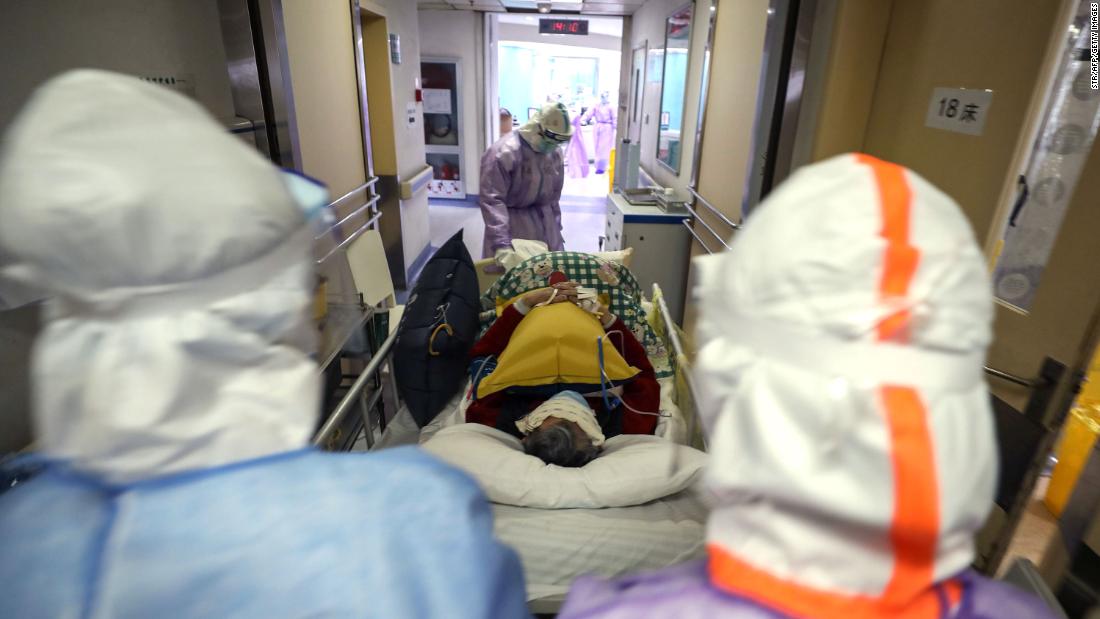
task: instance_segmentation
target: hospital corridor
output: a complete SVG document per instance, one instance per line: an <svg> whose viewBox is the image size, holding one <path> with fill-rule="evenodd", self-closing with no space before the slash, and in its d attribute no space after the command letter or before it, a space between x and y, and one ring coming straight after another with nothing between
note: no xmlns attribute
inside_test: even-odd
<svg viewBox="0 0 1100 619"><path fill-rule="evenodd" d="M1100 619L1100 24L1100 2L1083 0L0 0L0 490L0 619L276 618L483 619Z"/></svg>

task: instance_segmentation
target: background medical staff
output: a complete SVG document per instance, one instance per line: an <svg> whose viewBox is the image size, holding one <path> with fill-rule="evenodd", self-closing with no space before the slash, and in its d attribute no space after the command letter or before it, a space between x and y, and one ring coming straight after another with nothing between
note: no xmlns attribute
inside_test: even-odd
<svg viewBox="0 0 1100 619"><path fill-rule="evenodd" d="M522 568L514 552L494 540L488 501L470 478L413 449L399 448L376 454L330 454L307 448L319 416L320 384L313 353L311 219L328 202L324 188L280 172L183 96L135 78L85 69L54 78L35 94L6 137L0 167L0 275L46 289L46 319L33 358L34 419L45 470L0 496L0 617L510 617L527 616Z"/></svg>
<svg viewBox="0 0 1100 619"><path fill-rule="evenodd" d="M616 110L610 102L608 92L602 92L599 103L587 111L581 120L582 124L595 122L594 141L596 174L602 174L609 168L610 154L614 146L615 131L617 119Z"/></svg>
<svg viewBox="0 0 1100 619"><path fill-rule="evenodd" d="M559 201L564 180L563 156L560 147L569 142L574 130L566 108L560 103L547 103L527 123L496 141L484 154L481 161L480 207L485 223L483 257L494 257L498 251L509 251L513 238L544 241L552 252L564 249Z"/></svg>

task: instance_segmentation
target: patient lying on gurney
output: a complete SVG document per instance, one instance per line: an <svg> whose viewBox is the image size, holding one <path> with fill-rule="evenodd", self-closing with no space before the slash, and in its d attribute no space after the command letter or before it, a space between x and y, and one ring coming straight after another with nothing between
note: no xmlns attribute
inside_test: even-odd
<svg viewBox="0 0 1100 619"><path fill-rule="evenodd" d="M549 463L564 466L583 466L597 455L604 439L621 434L654 434L659 416L660 388L644 349L621 320L602 306L591 316L578 306L577 285L559 278L551 287L530 292L508 307L471 350L475 394L482 393L467 409L465 421L488 425L523 439L526 452ZM582 352L579 359L562 353L554 361L563 366L571 359L577 359L579 365L593 365L598 354L600 360L598 372L592 379L593 385L579 393L580 386L565 380L538 387L502 389L487 395L481 381L492 372L496 373L510 361L505 352L522 322L529 317L548 310L602 333L587 344L592 353ZM561 330L570 328L557 323L531 333L530 329L523 335L535 355L564 346ZM603 364L604 355L620 356L633 375L625 380L612 380ZM558 367L558 374L569 376L584 375L584 368ZM600 325L588 324L584 320L598 320ZM492 365L499 356L500 367Z"/></svg>

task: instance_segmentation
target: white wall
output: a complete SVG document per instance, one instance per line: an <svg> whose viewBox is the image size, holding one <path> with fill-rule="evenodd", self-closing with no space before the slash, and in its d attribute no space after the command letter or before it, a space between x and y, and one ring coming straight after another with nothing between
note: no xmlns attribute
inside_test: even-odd
<svg viewBox="0 0 1100 619"><path fill-rule="evenodd" d="M640 160L643 168L655 181L663 186L681 189L689 184L691 177L699 103L703 58L710 16L707 3L695 3L694 7L688 70L682 131L681 162L679 173L674 173L656 160L658 122L660 117L661 83L652 83L651 78L653 74L647 66L642 115ZM666 19L673 13L684 6L683 0L649 0L636 11L631 20L631 32L629 37L624 37L622 53L629 56L634 48L647 42L650 55L664 47ZM714 75L713 79L721 79L720 75Z"/></svg>
<svg viewBox="0 0 1100 619"><path fill-rule="evenodd" d="M461 92L462 119L460 131L463 144L464 162L463 176L467 193L476 196L479 191L479 165L481 154L485 151L484 106L484 63L482 59L484 21L482 13L472 11L436 10L425 10L418 13L421 57L458 58L461 62L462 81Z"/></svg>
<svg viewBox="0 0 1100 619"><path fill-rule="evenodd" d="M194 79L195 98L220 119L228 120L234 116L216 0L100 0L79 2L71 0L0 0L0 103L0 130L8 124L35 87L50 77L71 68L86 67L102 68L140 76L192 74Z"/></svg>

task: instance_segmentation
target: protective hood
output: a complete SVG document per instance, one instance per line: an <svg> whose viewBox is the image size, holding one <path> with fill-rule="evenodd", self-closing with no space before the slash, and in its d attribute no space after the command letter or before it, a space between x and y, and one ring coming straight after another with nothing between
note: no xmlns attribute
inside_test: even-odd
<svg viewBox="0 0 1100 619"><path fill-rule="evenodd" d="M696 375L712 453L707 483L719 502L708 523L711 580L719 587L798 617L940 617L941 600L958 601L959 589L950 579L972 563L972 539L992 505L996 472L994 434L982 366L991 335L992 301L984 262L967 221L951 199L910 170L863 155L846 154L800 170L755 211L726 253L700 259L696 296L701 308Z"/></svg>
<svg viewBox="0 0 1100 619"><path fill-rule="evenodd" d="M314 338L308 310L311 297L310 231L302 208L323 205L325 193L313 186L306 204L296 199L301 182L291 185L277 169L210 118L197 104L164 88L109 72L80 70L53 79L37 91L7 134L0 162L0 269L4 278L37 288L46 297L46 323L35 345L32 363L33 408L38 447L50 456L71 460L76 466L118 483L184 470L209 467L304 446L317 422L320 378L310 356Z"/></svg>
<svg viewBox="0 0 1100 619"><path fill-rule="evenodd" d="M534 150L544 153L551 152L569 141L573 133L574 129L569 117L568 110L560 103L547 103L526 123L516 130L520 135Z"/></svg>

